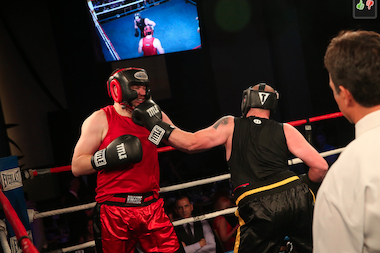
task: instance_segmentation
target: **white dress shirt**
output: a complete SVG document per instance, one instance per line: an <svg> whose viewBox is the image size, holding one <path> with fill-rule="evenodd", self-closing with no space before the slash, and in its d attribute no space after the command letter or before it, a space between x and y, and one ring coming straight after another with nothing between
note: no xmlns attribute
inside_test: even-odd
<svg viewBox="0 0 380 253"><path fill-rule="evenodd" d="M380 252L380 110L371 113L359 120L355 126L356 138L345 149L341 154L338 159L331 167L322 183L317 195L313 223L313 238L314 248L313 252L318 253L329 253L342 252L346 253L371 252Z"/></svg>

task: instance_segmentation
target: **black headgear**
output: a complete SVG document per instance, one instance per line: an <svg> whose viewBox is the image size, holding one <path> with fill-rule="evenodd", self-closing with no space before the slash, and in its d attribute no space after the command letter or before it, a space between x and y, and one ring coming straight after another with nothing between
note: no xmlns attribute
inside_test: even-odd
<svg viewBox="0 0 380 253"><path fill-rule="evenodd" d="M122 69L117 69L112 73L107 82L107 87L109 96L113 98L114 101L122 104L132 106L131 102L139 97L137 91L131 89L132 85L146 85L146 93L145 98L146 100L150 98L149 79L147 74L145 70L141 68L124 68ZM116 92L114 91L114 87L116 87Z"/></svg>
<svg viewBox="0 0 380 253"><path fill-rule="evenodd" d="M245 117L248 112L250 108L258 108L270 110L273 112L275 111L279 97L279 93L276 91L272 92L266 91L265 90L266 83L261 83L259 84L259 88L258 90L254 90L253 91L252 86L247 89L243 91L242 100L241 106L242 114Z"/></svg>

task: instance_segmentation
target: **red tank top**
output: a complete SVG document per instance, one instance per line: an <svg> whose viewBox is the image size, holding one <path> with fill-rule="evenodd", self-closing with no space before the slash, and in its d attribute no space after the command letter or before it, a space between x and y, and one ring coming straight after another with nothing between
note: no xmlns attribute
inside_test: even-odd
<svg viewBox="0 0 380 253"><path fill-rule="evenodd" d="M142 49L144 53L144 57L145 56L157 55L157 49L153 46L153 42L155 38L154 37L147 39L149 38L145 38L147 37L143 38L143 45Z"/></svg>
<svg viewBox="0 0 380 253"><path fill-rule="evenodd" d="M122 193L144 193L152 191L157 193L158 197L160 175L158 159L157 147L147 139L150 133L146 128L135 124L131 118L119 115L111 104L110 105L102 109L106 114L108 122L108 132L100 146L99 150L107 147L113 140L122 135L129 134L138 137L142 144L143 154L142 161L135 164L128 164L112 169L108 169L100 170L97 175L97 184L95 200L100 203L106 201L115 194Z"/></svg>

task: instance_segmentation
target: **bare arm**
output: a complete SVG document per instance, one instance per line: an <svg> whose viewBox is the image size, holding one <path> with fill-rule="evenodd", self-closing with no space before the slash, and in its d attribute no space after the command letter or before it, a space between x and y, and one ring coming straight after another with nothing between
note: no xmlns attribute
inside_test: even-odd
<svg viewBox="0 0 380 253"><path fill-rule="evenodd" d="M175 148L183 151L188 153L192 153L199 152L205 150L224 144L226 147L226 153L229 150L230 144L232 138L234 126L234 117L230 116L225 116L217 121L216 123L209 127L198 131L194 133L187 132L182 130L178 128L174 129L172 133L169 138L169 143Z"/></svg>
<svg viewBox="0 0 380 253"><path fill-rule="evenodd" d="M284 124L284 130L289 150L292 154L299 158L310 168L308 174L311 181L317 182L321 182L325 176L328 169L328 165L326 161L306 140L303 136L297 129L292 126L288 124Z"/></svg>
<svg viewBox="0 0 380 253"><path fill-rule="evenodd" d="M223 216L219 216L221 217L218 217L217 222L216 224L219 229L219 235L222 242L225 243L229 240L236 235L236 231L239 226L240 225L236 225L228 234L227 229L227 221Z"/></svg>
<svg viewBox="0 0 380 253"><path fill-rule="evenodd" d="M138 49L138 53L141 54L142 53L142 49L143 43L142 44L143 39L140 39Z"/></svg>
<svg viewBox="0 0 380 253"><path fill-rule="evenodd" d="M81 135L76 145L72 159L72 172L74 176L87 175L91 174L97 171L92 167L91 160L92 155L97 151L104 137L108 130L108 125L106 116L104 111L100 110L95 112L85 120L82 126L81 131Z"/></svg>
<svg viewBox="0 0 380 253"><path fill-rule="evenodd" d="M156 48L159 53L159 54L163 54L165 53L163 48L159 39L155 38L153 42L154 47Z"/></svg>
<svg viewBox="0 0 380 253"><path fill-rule="evenodd" d="M145 21L145 25L149 25L154 27L155 25L156 27L156 23L153 21L147 18L145 18L144 23Z"/></svg>

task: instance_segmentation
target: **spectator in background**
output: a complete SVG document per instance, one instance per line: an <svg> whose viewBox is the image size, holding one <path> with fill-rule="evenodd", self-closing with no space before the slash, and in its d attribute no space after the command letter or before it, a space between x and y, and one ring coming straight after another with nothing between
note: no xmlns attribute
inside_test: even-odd
<svg viewBox="0 0 380 253"><path fill-rule="evenodd" d="M222 215L215 218L212 226L214 231L216 232L220 239L222 244L225 251L230 251L234 249L235 238L237 230L239 226L237 217L232 213L230 214ZM215 196L216 201L215 202L214 207L216 211L227 209L236 206L232 201L227 194L220 193Z"/></svg>
<svg viewBox="0 0 380 253"><path fill-rule="evenodd" d="M80 240L80 243L83 243L92 241L96 238L94 238L93 225L93 219L91 218L90 217L87 221L86 233L85 234ZM96 253L96 247L89 247L84 249L84 253Z"/></svg>
<svg viewBox="0 0 380 253"><path fill-rule="evenodd" d="M328 151L334 150L337 149L333 146L327 143L326 138L326 137L323 132L318 132L315 138L316 142L316 147L317 149L320 153ZM338 155L333 155L325 157L325 159L327 162L330 167L334 162L335 162L338 157Z"/></svg>
<svg viewBox="0 0 380 253"><path fill-rule="evenodd" d="M86 213L83 209L79 211L71 212L64 215L67 221L69 229L69 241L72 246L79 243L81 238L83 238L87 232L87 222L88 218ZM63 199L63 203L64 207L71 207L79 205L84 203L80 197L79 191L81 187L81 183L79 178L72 178L69 182L69 187L68 192L64 195Z"/></svg>
<svg viewBox="0 0 380 253"><path fill-rule="evenodd" d="M175 228L177 235L183 246L186 253L194 253L192 252L203 253L209 252L216 253L216 244L214 235L210 225L206 220L201 220L203 221L192 222L177 226ZM184 196L181 196L176 199L175 204L175 210L179 217L183 219L192 217L193 206L188 197Z"/></svg>

